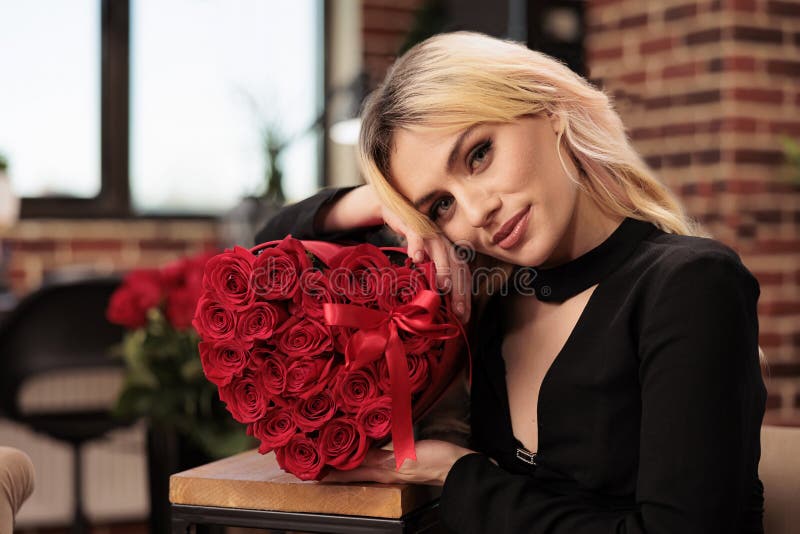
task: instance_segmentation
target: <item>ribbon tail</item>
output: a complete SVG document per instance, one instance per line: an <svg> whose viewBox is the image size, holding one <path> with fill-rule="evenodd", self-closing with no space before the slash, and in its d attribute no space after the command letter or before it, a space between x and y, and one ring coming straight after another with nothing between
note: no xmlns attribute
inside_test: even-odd
<svg viewBox="0 0 800 534"><path fill-rule="evenodd" d="M396 462L396 468L398 472L406 458L416 460L412 418L411 396L408 365L404 348L395 326L391 323L388 343L386 349L387 366L389 373L392 404L391 419L393 448Z"/></svg>

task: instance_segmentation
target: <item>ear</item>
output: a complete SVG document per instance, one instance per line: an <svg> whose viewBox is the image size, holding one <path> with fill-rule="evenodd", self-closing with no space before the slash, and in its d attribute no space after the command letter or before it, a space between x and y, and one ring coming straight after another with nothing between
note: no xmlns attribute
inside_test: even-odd
<svg viewBox="0 0 800 534"><path fill-rule="evenodd" d="M549 121L552 128L555 134L557 135L563 131L563 127L562 122L560 115L553 113L548 113Z"/></svg>

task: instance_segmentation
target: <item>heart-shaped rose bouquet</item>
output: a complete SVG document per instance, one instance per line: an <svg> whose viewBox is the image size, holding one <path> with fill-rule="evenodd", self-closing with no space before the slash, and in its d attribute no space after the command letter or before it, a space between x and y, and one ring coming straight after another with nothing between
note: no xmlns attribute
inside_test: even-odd
<svg viewBox="0 0 800 534"><path fill-rule="evenodd" d="M449 299L435 289L435 268L432 262L413 264L402 248L363 244L347 246L318 241L300 241L289 236L248 250L237 246L208 260L203 277L204 293L198 303L193 323L202 340L198 348L206 378L217 385L220 397L235 420L247 425L248 433L260 440L259 453L275 452L279 466L303 480L322 479L330 467L345 470L360 466L368 449L392 439L398 470L404 459L415 458L412 420L422 416L441 395L458 370L464 332L450 309Z"/></svg>

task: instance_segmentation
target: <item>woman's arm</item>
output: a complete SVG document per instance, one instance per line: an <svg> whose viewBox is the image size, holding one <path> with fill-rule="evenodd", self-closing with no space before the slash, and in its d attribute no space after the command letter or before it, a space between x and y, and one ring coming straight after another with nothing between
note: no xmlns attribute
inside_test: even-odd
<svg viewBox="0 0 800 534"><path fill-rule="evenodd" d="M757 282L736 259L716 253L698 255L684 262L665 278L644 318L640 343L640 381L642 389L642 410L640 452L635 511L617 511L592 505L576 497L552 494L542 489L528 476L514 475L492 464L484 454L468 454L456 461L445 480L440 503L441 517L449 528L462 534L492 532L496 534L551 533L555 534L660 533L734 533L741 527L740 512L748 507L748 498L755 487L761 418L764 410L765 392L758 361L756 303L759 291Z"/></svg>
<svg viewBox="0 0 800 534"><path fill-rule="evenodd" d="M339 188L324 188L317 193L301 201L285 206L266 223L256 236L256 243L282 239L288 234L298 239L338 241L373 242L373 244L389 246L398 244L384 229L383 221L380 216L380 206L371 194L367 186L348 186Z"/></svg>

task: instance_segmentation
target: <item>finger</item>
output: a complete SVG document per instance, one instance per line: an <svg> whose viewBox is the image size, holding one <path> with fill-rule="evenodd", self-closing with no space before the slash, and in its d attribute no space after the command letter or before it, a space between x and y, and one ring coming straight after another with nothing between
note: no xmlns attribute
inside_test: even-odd
<svg viewBox="0 0 800 534"><path fill-rule="evenodd" d="M407 248L407 254L416 263L422 263L425 259L425 247L423 238L414 232L410 232L406 234Z"/></svg>
<svg viewBox="0 0 800 534"><path fill-rule="evenodd" d="M395 463L394 455L393 451L380 449L369 449L367 452L361 465L371 467L394 467Z"/></svg>
<svg viewBox="0 0 800 534"><path fill-rule="evenodd" d="M467 323L469 319L471 310L471 286L469 266L466 262L457 259L453 262L455 273L454 279L455 281L454 300L455 302L454 307L462 322Z"/></svg>
<svg viewBox="0 0 800 534"><path fill-rule="evenodd" d="M431 258L434 262L436 270L436 276L437 286L446 292L452 290L452 282L451 278L452 274L448 250L443 237L436 237L425 241Z"/></svg>

